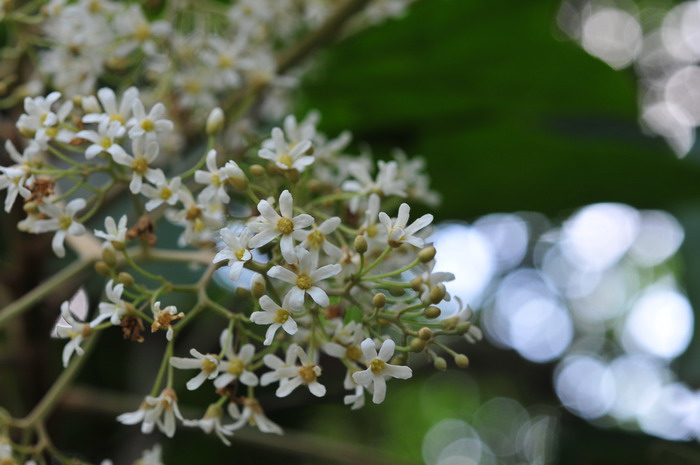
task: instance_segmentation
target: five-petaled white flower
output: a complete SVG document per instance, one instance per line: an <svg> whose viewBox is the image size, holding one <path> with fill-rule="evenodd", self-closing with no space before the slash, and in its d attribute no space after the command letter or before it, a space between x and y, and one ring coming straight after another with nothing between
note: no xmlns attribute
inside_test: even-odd
<svg viewBox="0 0 700 465"><path fill-rule="evenodd" d="M75 219L76 213L86 207L86 201L81 198L77 198L70 201L65 207L56 204L41 202L38 207L41 212L50 218L36 221L32 232L39 233L54 231L56 232L52 240L52 248L58 257L65 257L64 241L67 234L77 236L85 233L85 226Z"/></svg>
<svg viewBox="0 0 700 465"><path fill-rule="evenodd" d="M397 247L404 243L408 243L416 247L421 248L425 245L425 239L415 235L421 230L431 224L433 219L433 215L426 214L417 219L409 226L407 226L410 212L410 207L407 203L402 203L397 217L393 222L385 212L379 212L379 220L386 229L388 236L388 244L393 247Z"/></svg>
<svg viewBox="0 0 700 465"><path fill-rule="evenodd" d="M124 151L118 151L113 154L114 161L131 169L132 173L132 178L129 186L132 193L137 194L141 191L144 176L151 182L155 182L161 177L157 174L160 170L151 168L149 164L153 162L157 157L159 153L159 148L158 144L155 140L147 141L145 137L136 137L132 142L133 156L129 155Z"/></svg>
<svg viewBox="0 0 700 465"><path fill-rule="evenodd" d="M228 203L230 198L226 191L226 182L228 181L240 190L244 189L247 184L247 179L239 166L232 160L228 161L223 167L219 168L216 161L217 155L216 150L212 149L207 153L206 160L206 164L208 171L198 170L194 173L195 182L206 185L203 191L199 194L200 198L203 202L208 202L212 200L219 202Z"/></svg>
<svg viewBox="0 0 700 465"><path fill-rule="evenodd" d="M194 357L192 358L170 357L170 364L174 367L180 369L199 369L200 371L195 377L189 380L186 384L187 390L195 390L201 386L206 379L213 379L217 377L219 370L219 360L217 355L213 354L203 354L192 348L189 353Z"/></svg>
<svg viewBox="0 0 700 465"><path fill-rule="evenodd" d="M230 425L225 426L222 424L223 416L223 409L218 404L211 404L207 409L204 416L200 419L196 420L184 420L183 425L191 427L198 427L208 434L214 431L215 433L225 445L230 446L230 442L226 436L231 436L233 432Z"/></svg>
<svg viewBox="0 0 700 465"><path fill-rule="evenodd" d="M303 307L305 295L308 294L316 303L322 307L327 307L329 304L329 298L325 291L317 285L321 281L339 274L342 268L341 264L332 264L323 266L318 269L318 257L301 247L297 247L296 251L298 258L297 272L295 272L278 265L271 268L268 272L268 276L284 281L293 285L288 292L289 302L293 309L299 309Z"/></svg>
<svg viewBox="0 0 700 465"><path fill-rule="evenodd" d="M291 294L287 294L282 303L282 307L276 304L270 297L263 295L259 301L261 308L265 311L257 311L252 313L250 317L251 322L261 325L270 325L265 335L264 345L269 345L271 344L277 330L281 327L290 335L297 333L297 324L292 315L292 308L289 300Z"/></svg>
<svg viewBox="0 0 700 465"><path fill-rule="evenodd" d="M245 263L251 259L252 255L248 248L248 243L250 236L248 229L245 228L237 235L227 228L220 229L221 238L225 245L216 255L213 260L213 263L218 263L224 260L228 260L229 272L229 278L234 281L238 280Z"/></svg>
<svg viewBox="0 0 700 465"><path fill-rule="evenodd" d="M366 360L367 368L366 370L356 372L351 376L358 385L367 386L373 385L373 402L376 404L383 402L386 394L386 379L390 378L409 379L412 375L412 370L406 366L394 365L387 363L393 355L395 348L395 344L393 340L389 339L384 341L378 353L377 354L375 343L372 339L368 338L362 342L361 346L362 352Z"/></svg>
<svg viewBox="0 0 700 465"><path fill-rule="evenodd" d="M176 307L172 305L168 306L163 309L160 308L161 302L154 302L152 312L153 310L154 320L151 326L151 332L155 332L162 328L167 328L166 337L168 341L172 340L174 331L172 326L172 322L185 317L184 313L178 311Z"/></svg>
<svg viewBox="0 0 700 465"><path fill-rule="evenodd" d="M259 381L257 375L248 370L248 366L255 354L255 347L251 344L244 344L236 354L233 349L233 336L228 330L224 330L220 337L221 347L225 349L224 354L226 358L219 363L220 373L214 382L215 387L221 389L237 379L242 383L249 386L257 386Z"/></svg>
<svg viewBox="0 0 700 465"><path fill-rule="evenodd" d="M123 126L125 126L130 117L134 101L138 98L139 94L138 88L130 87L123 93L120 104L117 104L116 96L113 90L109 88L102 88L97 91L97 96L104 112L102 113L88 113L81 119L85 123L98 123L105 120L107 121L118 122Z"/></svg>
<svg viewBox="0 0 700 465"><path fill-rule="evenodd" d="M280 380L280 384L276 392L277 397L286 397L295 389L302 384L306 385L311 393L318 397L324 396L326 392L326 388L316 380L322 373L321 367L310 357L306 353L301 347L296 344L291 344L288 349L288 353L290 352L299 359L302 365L284 366L275 369L275 376Z"/></svg>
<svg viewBox="0 0 700 465"><path fill-rule="evenodd" d="M94 232L95 236L99 237L105 240L102 247L112 247L123 248L126 241L127 227L127 215L122 215L119 220L118 225L110 215L105 218L105 231L95 230Z"/></svg>
<svg viewBox="0 0 700 465"><path fill-rule="evenodd" d="M272 140L274 144L274 151L267 148L260 149L258 154L261 158L273 161L277 167L283 170L295 169L300 172L303 172L307 166L311 165L315 161L313 156L303 155L311 149L312 145L311 141L305 140L295 143L287 143L284 134L280 128L274 128L272 131Z"/></svg>
<svg viewBox="0 0 700 465"><path fill-rule="evenodd" d="M337 229L341 222L340 217L333 217L324 221L320 226L311 228L313 230L300 230L293 233L294 239L301 241L300 246L304 248L309 249L312 254L317 255L322 248L328 256L338 259L343 256L342 250L328 240L328 236Z"/></svg>
<svg viewBox="0 0 700 465"><path fill-rule="evenodd" d="M62 354L63 367L67 367L71 357L75 352L81 357L84 352L81 346L82 342L92 333L92 329L96 326L95 322L87 323L79 320L73 315L72 302L66 301L62 303L60 311L61 315L59 322L55 325L56 336L60 338L70 338L70 340L64 347Z"/></svg>
<svg viewBox="0 0 700 465"><path fill-rule="evenodd" d="M98 123L97 131L93 130L84 130L77 132L75 136L93 142L87 148L85 152L85 158L91 159L103 152L105 152L113 156L114 154L123 152L124 150L118 142L118 139L124 136L126 130L119 121L111 121L108 119L103 119Z"/></svg>
<svg viewBox="0 0 700 465"><path fill-rule="evenodd" d="M125 286L121 283L115 285L113 280L109 280L105 287L105 293L110 302L101 302L98 307L100 314L93 322L93 324L98 324L109 318L111 323L114 325L120 325L122 317L127 313L127 304L121 298Z"/></svg>
<svg viewBox="0 0 700 465"><path fill-rule="evenodd" d="M132 106L133 116L127 123L127 127L129 127L129 137L134 138L145 136L152 141L156 137L156 133L173 131L174 127L173 122L164 118L166 111L165 106L161 103L156 103L147 115L143 104L137 97L133 102Z"/></svg>
<svg viewBox="0 0 700 465"><path fill-rule="evenodd" d="M141 189L141 193L150 199L145 205L146 211L151 211L164 204L172 206L178 202L181 191L181 177L175 177L169 181L165 177L162 171L156 170L153 175L151 181L155 185L153 186L146 184L142 185Z"/></svg>
<svg viewBox="0 0 700 465"><path fill-rule="evenodd" d="M310 226L315 220L308 214L293 215L293 199L290 191L284 190L279 198L280 216L267 200L261 200L257 206L261 216L250 222L249 227L256 235L248 242L251 248L261 247L281 235L280 246L282 254L287 263L296 263L297 257L294 251L293 236L294 232Z"/></svg>
<svg viewBox="0 0 700 465"><path fill-rule="evenodd" d="M259 403L256 399L247 397L243 399L244 408L242 414L234 403L229 403L228 410L229 414L238 421L229 426L230 430L234 431L239 429L247 423L253 426L257 426L261 432L266 433L283 434L282 428L267 418L264 413Z"/></svg>
<svg viewBox="0 0 700 465"><path fill-rule="evenodd" d="M139 409L133 412L125 413L117 417L118 421L124 424L133 425L143 422L141 428L142 433L146 434L151 433L156 425L167 437L173 437L176 429L176 419L184 420L179 410L176 393L173 389L167 388L162 391L158 397L147 396Z"/></svg>

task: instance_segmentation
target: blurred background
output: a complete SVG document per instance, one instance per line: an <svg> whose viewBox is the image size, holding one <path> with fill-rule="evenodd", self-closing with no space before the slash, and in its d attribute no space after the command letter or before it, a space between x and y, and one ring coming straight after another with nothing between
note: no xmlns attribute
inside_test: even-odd
<svg viewBox="0 0 700 465"><path fill-rule="evenodd" d="M416 367L413 381L390 384L386 403L352 411L342 405L340 390L319 401L304 393L274 405L268 415L291 432L290 440L337 448L338 454L359 453L342 463L395 463L439 465L700 463L700 351L695 310L700 306L700 151L694 140L700 109L700 2L653 1L531 1L421 0L402 15L331 46L302 85L296 116L317 108L322 114L321 130L332 136L351 129L355 147L371 146L375 155L388 159L395 147L425 158L434 189L443 195L436 214L437 271L451 271L458 277L447 289L475 310L486 338L475 346L456 338L455 350L469 354L471 367L437 372L428 365ZM158 439L114 422L114 411L135 410L144 389L139 377L147 363L158 363L161 347L156 345L151 360L97 350L80 382L94 390L89 394L76 388L49 425L59 446L83 451L91 461L107 456L125 464ZM163 441L165 463L331 463L325 460L289 455L245 434L228 449L211 436L181 429L175 442ZM23 323L28 359L46 349L53 354L42 370L19 367L14 376L31 381L24 392L12 391L10 380L0 381L1 394L19 404L34 402L59 371L60 342L46 341L46 329L62 296L56 296L44 321ZM23 272L14 265L3 267L3 285L12 286L37 267L47 270L60 265L25 253ZM130 404L106 395L95 397L103 411L85 411L83 400L115 385L136 395ZM21 236L3 219L4 241L37 241ZM193 394L182 393L183 404L206 405ZM117 333L104 335L120 345Z"/></svg>

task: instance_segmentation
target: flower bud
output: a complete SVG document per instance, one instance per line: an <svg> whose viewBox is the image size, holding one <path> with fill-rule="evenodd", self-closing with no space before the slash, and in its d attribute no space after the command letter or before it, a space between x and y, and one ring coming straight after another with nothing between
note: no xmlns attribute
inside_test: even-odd
<svg viewBox="0 0 700 465"><path fill-rule="evenodd" d="M389 287L389 291L392 296L398 297L403 296L406 292L404 288L395 286L390 288Z"/></svg>
<svg viewBox="0 0 700 465"><path fill-rule="evenodd" d="M258 164L255 164L250 166L250 174L255 177L262 177L265 173L265 168Z"/></svg>
<svg viewBox="0 0 700 465"><path fill-rule="evenodd" d="M471 326L471 322L461 322L456 326L455 330L460 334L466 334L469 330Z"/></svg>
<svg viewBox="0 0 700 465"><path fill-rule="evenodd" d="M425 309L423 313L426 318L433 319L439 317L441 313L441 311L438 307L432 306L430 306Z"/></svg>
<svg viewBox="0 0 700 465"><path fill-rule="evenodd" d="M374 306L378 308L382 308L385 306L386 302L386 297L384 294L380 293L376 293L373 297L372 302Z"/></svg>
<svg viewBox="0 0 700 465"><path fill-rule="evenodd" d="M467 356L463 354L456 354L454 358L455 363L458 367L463 368L467 368L469 365L469 360Z"/></svg>
<svg viewBox="0 0 700 465"><path fill-rule="evenodd" d="M134 285L134 279L132 275L126 272L120 272L118 275L118 281L123 284L124 284L125 287L130 287Z"/></svg>
<svg viewBox="0 0 700 465"><path fill-rule="evenodd" d="M95 263L94 268L97 273L103 276L108 276L110 273L110 268L105 262L100 260Z"/></svg>
<svg viewBox="0 0 700 465"><path fill-rule="evenodd" d="M444 371L447 369L447 363L445 359L441 357L436 357L434 360L434 366L437 370Z"/></svg>
<svg viewBox="0 0 700 465"><path fill-rule="evenodd" d="M425 327L423 327L418 331L418 335L420 339L427 341L428 341L433 337L433 333L432 332L429 328Z"/></svg>
<svg viewBox="0 0 700 465"><path fill-rule="evenodd" d="M264 295L266 290L266 283L264 277L259 273L255 273L251 280L251 285L250 289L251 293L254 298L258 299Z"/></svg>
<svg viewBox="0 0 700 465"><path fill-rule="evenodd" d="M446 294L446 290L444 286L440 284L436 286L431 290L430 295L430 300L433 304L437 304L441 302L444 298Z"/></svg>
<svg viewBox="0 0 700 465"><path fill-rule="evenodd" d="M250 292L248 289L241 287L237 287L236 290L236 295L241 298L246 298L250 296Z"/></svg>
<svg viewBox="0 0 700 465"><path fill-rule="evenodd" d="M113 247L115 249L119 251L124 251L126 247L124 242L116 241L112 241L111 244Z"/></svg>
<svg viewBox="0 0 700 465"><path fill-rule="evenodd" d="M102 259L105 263L105 264L111 268L112 268L116 265L117 259L116 261L116 256L113 249L109 247L107 247L102 250Z"/></svg>
<svg viewBox="0 0 700 465"><path fill-rule="evenodd" d="M354 248L357 253L362 254L366 253L368 249L368 245L364 235L357 235L354 241Z"/></svg>
<svg viewBox="0 0 700 465"><path fill-rule="evenodd" d="M404 353L400 353L398 354L392 358L390 363L396 365L405 365L407 361L407 355Z"/></svg>
<svg viewBox="0 0 700 465"><path fill-rule="evenodd" d="M456 317L452 317L446 319L441 322L441 327L445 330L454 330L459 322L459 319Z"/></svg>
<svg viewBox="0 0 700 465"><path fill-rule="evenodd" d="M38 211L38 206L36 202L32 201L28 201L23 205L23 209L26 213L30 214L39 212Z"/></svg>
<svg viewBox="0 0 700 465"><path fill-rule="evenodd" d="M300 175L299 171L295 169L285 170L285 174L287 178L291 183L295 183L299 181Z"/></svg>
<svg viewBox="0 0 700 465"><path fill-rule="evenodd" d="M436 250L434 246L430 246L421 250L418 255L419 260L423 263L427 263L433 260L436 254Z"/></svg>
<svg viewBox="0 0 700 465"><path fill-rule="evenodd" d="M422 276L415 276L410 282L411 287L414 291L418 292L422 290L423 284L423 280Z"/></svg>
<svg viewBox="0 0 700 465"><path fill-rule="evenodd" d="M224 169L229 177L228 179L234 187L240 191L246 190L248 186L248 180L245 174L235 161L230 160L225 164Z"/></svg>
<svg viewBox="0 0 700 465"><path fill-rule="evenodd" d="M416 352L420 352L425 349L426 345L426 341L422 339L418 338L413 338L410 343L410 347L411 351Z"/></svg>
<svg viewBox="0 0 700 465"><path fill-rule="evenodd" d="M224 122L224 114L222 109L216 106L210 113L207 119L206 126L206 131L209 136L212 136L220 132L223 126Z"/></svg>

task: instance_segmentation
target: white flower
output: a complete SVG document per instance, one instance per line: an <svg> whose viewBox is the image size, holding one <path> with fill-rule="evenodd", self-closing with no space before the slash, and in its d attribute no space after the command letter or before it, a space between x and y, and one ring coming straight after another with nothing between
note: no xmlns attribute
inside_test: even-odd
<svg viewBox="0 0 700 465"><path fill-rule="evenodd" d="M283 170L295 169L300 172L303 172L307 166L311 165L314 161L314 156L303 156L312 146L311 141L305 140L295 143L288 144L281 129L275 127L272 131L272 140L274 144L274 151L267 148L260 149L258 154L261 158L273 161L277 167Z"/></svg>
<svg viewBox="0 0 700 465"><path fill-rule="evenodd" d="M181 177L175 177L168 182L161 170L156 170L152 177L151 181L154 185L143 184L141 188L141 193L150 199L145 205L146 211L151 211L157 208L164 203L171 206L175 205L178 202L181 191Z"/></svg>
<svg viewBox="0 0 700 465"><path fill-rule="evenodd" d="M230 436L234 433L229 426L222 425L223 414L223 410L219 405L211 404L207 409L203 418L196 420L184 420L183 423L185 426L198 427L208 434L214 431L215 433L225 445L230 446L230 442L226 436Z"/></svg>
<svg viewBox="0 0 700 465"><path fill-rule="evenodd" d="M287 294L282 303L283 307L278 306L270 297L265 295L260 298L259 302L261 307L264 311L257 311L252 313L250 317L251 322L261 325L269 324L271 326L267 329L264 345L270 345L277 330L281 327L290 335L296 334L297 328L297 323L292 317L292 310L289 299L291 294Z"/></svg>
<svg viewBox="0 0 700 465"><path fill-rule="evenodd" d="M364 337L364 333L362 324L355 321L351 321L346 326L339 326L334 335L333 340L324 344L322 349L329 355L341 359L346 359L353 362L359 361L362 356L362 351L360 345Z"/></svg>
<svg viewBox="0 0 700 465"><path fill-rule="evenodd" d="M406 185L405 181L397 177L398 165L395 161L387 162L380 160L378 163L379 170L375 180L373 179L366 164L361 162L352 163L348 168L350 172L357 180L349 180L344 182L342 186L343 190L349 192L357 192L366 195L374 193L384 197L392 195L396 195L402 197L406 197ZM360 197L353 197L350 202L350 210L355 213L359 206Z"/></svg>
<svg viewBox="0 0 700 465"><path fill-rule="evenodd" d="M126 303L121 298L125 286L121 283L114 285L114 280L109 280L105 288L106 295L110 302L101 302L98 307L100 315L91 323L96 325L108 318L113 325L120 325L122 317L127 313Z"/></svg>
<svg viewBox="0 0 700 465"><path fill-rule="evenodd" d="M261 432L266 433L282 434L283 432L279 426L267 418L257 400L253 398L243 398L244 408L241 414L237 406L230 402L228 408L229 414L234 418L238 418L237 422L229 426L230 431L238 430L247 423L253 426L257 426Z"/></svg>
<svg viewBox="0 0 700 465"><path fill-rule="evenodd" d="M152 309L154 317L154 320L151 326L151 332L155 332L162 328L167 328L166 337L168 341L172 340L173 334L172 321L180 319L184 317L184 313L178 313L177 308L172 305L168 306L163 309L160 308L162 302L155 302Z"/></svg>
<svg viewBox="0 0 700 465"><path fill-rule="evenodd" d="M424 302L430 302L430 294L433 289L437 287L441 287L445 296L443 300L448 301L452 300L450 294L446 292L444 282L452 281L456 278L453 273L445 272L434 272L432 271L435 265L435 261L434 260L429 263L424 265L423 266L425 270L420 276L420 285L422 289L421 298Z"/></svg>
<svg viewBox="0 0 700 465"><path fill-rule="evenodd" d="M123 424L132 425L143 422L141 428L142 433L147 434L152 432L155 425L168 437L173 437L176 429L176 419L184 420L179 410L177 403L177 397L175 391L169 388L165 388L158 397L147 396L144 402L137 411L121 414L116 419Z"/></svg>
<svg viewBox="0 0 700 465"><path fill-rule="evenodd" d="M250 237L248 229L245 228L237 235L227 228L220 229L221 238L225 245L216 255L213 260L213 263L218 263L224 260L228 260L229 272L229 278L234 281L238 280L245 263L252 259L252 255L248 248L248 242Z"/></svg>
<svg viewBox="0 0 700 465"><path fill-rule="evenodd" d="M301 241L300 246L306 249L310 249L311 253L317 256L321 248L329 256L338 259L343 256L342 250L328 240L328 236L337 229L341 222L340 217L333 217L326 220L318 227L314 227L311 231L305 230L298 230L293 233L294 239Z"/></svg>
<svg viewBox="0 0 700 465"><path fill-rule="evenodd" d="M276 377L280 379L280 384L276 392L277 397L286 397L295 389L302 384L306 385L311 393L318 397L324 396L326 392L326 388L316 380L322 373L321 367L312 360L301 347L295 344L291 344L288 350L297 356L302 366L280 367L275 370Z"/></svg>
<svg viewBox="0 0 700 465"><path fill-rule="evenodd" d="M64 347L62 358L63 366L67 367L71 357L75 353L82 356L84 352L81 346L82 342L91 334L92 330L96 325L95 322L89 323L77 320L73 314L73 302L66 301L61 304L61 317L56 325L56 335L60 338L70 338L70 340Z"/></svg>
<svg viewBox="0 0 700 465"><path fill-rule="evenodd" d="M262 200L258 203L257 208L261 215L249 224L249 227L256 235L248 241L251 248L258 248L268 243L277 237L281 235L280 246L282 255L288 263L296 263L297 258L294 252L293 232L309 226L314 222L313 217L307 214L301 214L293 217L293 198L289 191L285 189L279 197L279 204L281 216L274 209L267 200Z"/></svg>
<svg viewBox="0 0 700 465"><path fill-rule="evenodd" d="M373 385L373 402L376 404L383 402L386 394L386 379L390 378L409 379L412 375L412 371L409 367L389 364L387 363L393 355L395 348L395 343L390 339L384 341L380 349L379 354L377 354L375 343L372 339L368 338L362 342L361 347L364 356L368 367L366 370L357 372L352 375L354 381L358 384L364 386L368 386Z"/></svg>
<svg viewBox="0 0 700 465"><path fill-rule="evenodd" d="M145 450L140 458L134 465L164 465L162 461L161 455L162 455L161 447L159 444L155 444L151 449Z"/></svg>
<svg viewBox="0 0 700 465"><path fill-rule="evenodd" d="M83 130L76 133L76 137L83 138L93 143L86 148L85 156L88 160L103 152L106 152L113 156L116 153L125 151L116 140L123 137L126 131L119 121L111 121L106 118L98 123L97 131L91 130Z"/></svg>
<svg viewBox="0 0 700 465"><path fill-rule="evenodd" d="M224 330L220 337L221 347L226 349L224 353L226 358L221 361L219 366L220 370L220 374L214 382L215 387L221 389L237 379L242 383L249 386L258 386L258 376L247 369L255 353L255 347L251 344L244 344L236 354L233 349L233 337L228 330Z"/></svg>
<svg viewBox="0 0 700 465"><path fill-rule="evenodd" d="M121 125L125 126L131 115L133 104L139 95L138 89L134 87L129 87L124 93L118 106L116 96L113 90L109 88L102 88L98 90L97 95L105 113L89 113L82 117L82 121L86 123L98 123L104 120L115 122L119 122Z"/></svg>
<svg viewBox="0 0 700 465"><path fill-rule="evenodd" d="M322 307L327 307L329 304L329 298L325 291L317 285L321 281L339 274L342 268L340 264L331 264L317 268L318 262L317 257L301 247L296 248L298 259L297 273L278 265L271 268L268 272L268 276L284 281L293 285L288 292L289 302L293 309L299 309L303 307L305 295L308 294L316 303Z"/></svg>
<svg viewBox="0 0 700 465"><path fill-rule="evenodd" d="M129 186L132 193L137 194L141 191L144 176L150 181L154 182L161 177L157 174L161 171L154 169L149 166L157 157L159 153L159 147L157 142L153 140L147 142L145 137L136 137L132 143L133 156L129 155L123 151L112 153L115 162L131 169L132 173L132 179Z"/></svg>
<svg viewBox="0 0 700 465"><path fill-rule="evenodd" d="M149 138L154 138L156 133L173 131L174 127L173 122L162 117L166 114L165 106L161 103L156 103L147 115L142 102L138 98L133 101L132 107L133 117L126 123L129 128L129 137L134 138L145 136Z"/></svg>
<svg viewBox="0 0 700 465"><path fill-rule="evenodd" d="M206 379L213 379L217 377L219 370L219 360L217 355L213 354L202 354L195 349L191 349L190 354L195 358L190 358L170 357L170 364L174 367L180 369L199 369L200 371L196 376L188 381L186 385L188 390L195 390L201 386Z"/></svg>
<svg viewBox="0 0 700 465"><path fill-rule="evenodd" d="M126 242L127 226L127 215L121 215L118 225L110 215L105 218L105 231L95 230L94 232L95 236L99 237L105 240L103 244L103 248L116 246L122 248Z"/></svg>
<svg viewBox="0 0 700 465"><path fill-rule="evenodd" d="M148 55L153 55L156 51L155 39L166 36L171 30L169 22L163 20L150 23L144 15L140 5L138 4L132 4L127 8L115 16L114 23L116 31L121 37L120 45L114 52L116 56L121 57L127 56L139 47Z"/></svg>
<svg viewBox="0 0 700 465"><path fill-rule="evenodd" d="M351 405L351 409L354 410L364 407L365 399L364 393L365 389L362 385L358 384L353 380L351 371L347 370L343 385L345 389L354 390L354 394L349 394L344 396L343 401L345 405Z"/></svg>
<svg viewBox="0 0 700 465"><path fill-rule="evenodd" d="M81 235L85 233L85 227L74 218L77 212L86 207L86 201L81 198L71 200L65 207L55 204L41 202L38 207L41 212L50 218L36 221L32 232L41 233L52 231L56 231L52 241L52 248L58 257L65 257L64 241L67 234L77 235Z"/></svg>
<svg viewBox="0 0 700 465"><path fill-rule="evenodd" d="M197 170L194 175L196 182L208 186L200 193L200 197L205 203L213 199L220 202L227 203L231 200L225 189L227 180L241 188L247 180L245 175L238 165L233 161L229 161L221 168L217 167L216 159L217 154L216 150L212 149L207 153L206 160L206 165L209 171Z"/></svg>
<svg viewBox="0 0 700 465"><path fill-rule="evenodd" d="M4 206L5 208L5 212L9 213L16 200L18 195L20 195L24 198L28 198L31 194L31 190L26 187L34 179L29 177L27 171L14 166L12 167L0 167L0 190L7 189L7 192Z"/></svg>
<svg viewBox="0 0 700 465"><path fill-rule="evenodd" d="M284 361L274 354L266 354L263 358L264 365L273 370L263 374L260 379L261 386L266 386L281 380L277 373L277 370L284 367L293 367L297 357L296 349L291 350L292 346L296 346L296 343L292 343L286 353Z"/></svg>
<svg viewBox="0 0 700 465"><path fill-rule="evenodd" d="M397 247L404 243L408 243L416 247L422 248L426 242L423 238L416 236L418 232L432 223L433 215L426 214L417 219L409 226L407 226L409 218L410 208L408 204L402 203L397 217L393 222L387 214L383 212L379 212L379 220L386 229L388 236L388 244L394 247Z"/></svg>
<svg viewBox="0 0 700 465"><path fill-rule="evenodd" d="M222 228L225 218L222 204L211 200L209 202L203 203L195 200L190 192L183 186L179 195L179 200L183 204L180 210L168 209L165 214L169 221L182 226L186 229L178 240L178 244L181 246L214 240L215 235L214 231Z"/></svg>

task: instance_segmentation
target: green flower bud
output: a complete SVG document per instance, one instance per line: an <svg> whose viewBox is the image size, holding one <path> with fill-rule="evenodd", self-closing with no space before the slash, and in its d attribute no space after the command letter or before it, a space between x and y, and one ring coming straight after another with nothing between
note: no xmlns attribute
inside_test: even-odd
<svg viewBox="0 0 700 465"><path fill-rule="evenodd" d="M364 235L357 235L354 241L354 248L357 253L362 254L366 253L368 249L368 245Z"/></svg>
<svg viewBox="0 0 700 465"><path fill-rule="evenodd" d="M430 246L421 250L418 255L419 260L423 263L427 263L433 260L436 254L436 250L434 246Z"/></svg>

